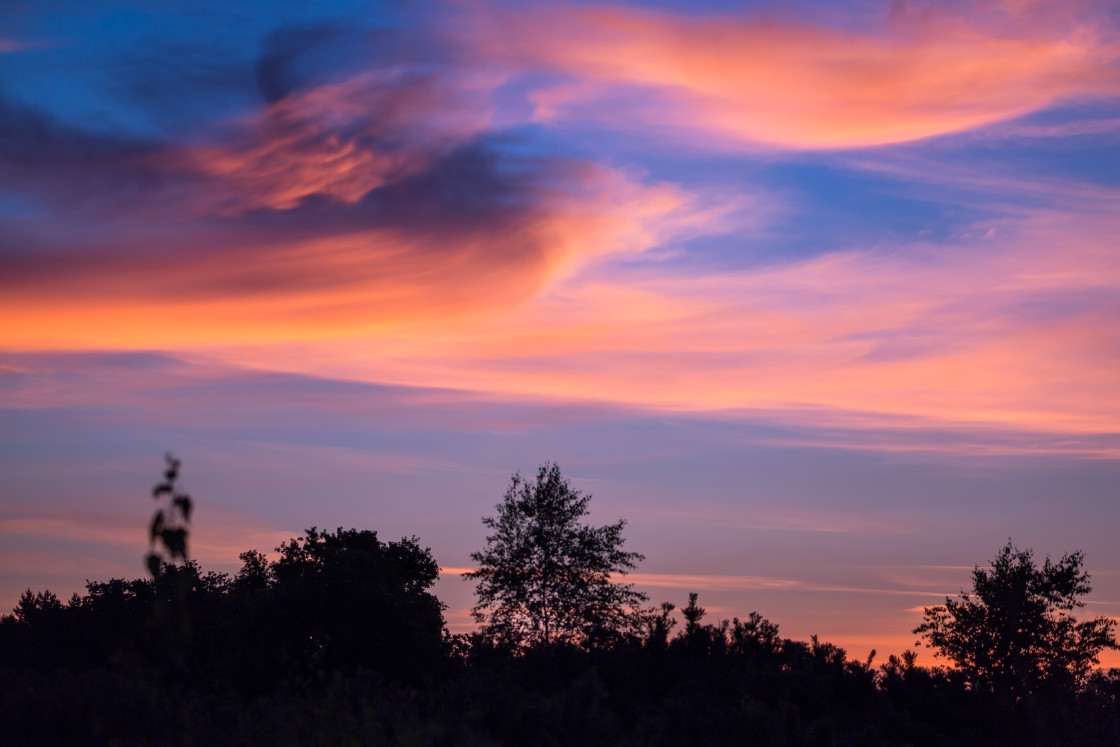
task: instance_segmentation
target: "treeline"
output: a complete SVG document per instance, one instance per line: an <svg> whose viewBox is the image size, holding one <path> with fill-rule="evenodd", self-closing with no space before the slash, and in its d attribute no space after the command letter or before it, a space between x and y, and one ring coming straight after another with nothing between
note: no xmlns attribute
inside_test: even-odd
<svg viewBox="0 0 1120 747"><path fill-rule="evenodd" d="M175 489L178 465L172 462L156 496L162 503L152 522L151 578L87 583L86 593L63 602L49 592L26 592L11 615L0 617L0 735L11 744L235 744L628 745L891 745L1120 745L1120 670L1103 672L1088 665L1102 648L1115 644L1108 621L1074 621L1065 614L1089 588L1077 554L1037 568L1028 552L1006 546L990 568L975 570L976 594L929 609L920 632L940 647L954 667L919 667L909 652L882 662L854 660L830 643L784 639L776 625L754 612L745 619L711 621L694 593L683 606L644 606L644 596L611 578L642 559L621 549L623 522L598 528L583 524L589 497L572 490L552 464L532 479L515 478L495 518L483 520L493 531L471 577L479 585L478 630L470 635L449 635L439 600L431 593L439 565L415 537L384 543L373 531L312 529L278 547L274 560L248 550L236 575L206 572L186 557L191 500Z"/></svg>
<svg viewBox="0 0 1120 747"><path fill-rule="evenodd" d="M312 529L279 547L279 559L271 562L254 550L242 554L243 567L235 576L202 571L196 562L164 564L156 578L87 583L87 591L64 604L49 592L24 593L12 615L0 619L0 655L6 664L20 668L113 669L141 674L158 674L174 683L192 687L218 682L249 697L273 689L280 682L332 671L367 669L401 681L414 682L445 665L447 650L441 604L428 590L439 574L430 552L408 539L383 544L372 531L349 530L326 533Z"/></svg>

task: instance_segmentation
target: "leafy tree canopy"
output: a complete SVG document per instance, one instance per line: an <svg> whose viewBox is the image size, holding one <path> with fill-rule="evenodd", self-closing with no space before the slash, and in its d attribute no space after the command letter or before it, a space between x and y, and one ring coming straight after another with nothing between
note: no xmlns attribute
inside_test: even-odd
<svg viewBox="0 0 1120 747"><path fill-rule="evenodd" d="M924 637L937 656L945 657L968 675L976 685L1020 698L1048 686L1066 686L1083 681L1105 648L1116 648L1115 622L1104 616L1079 622L1071 612L1085 604L1079 599L1091 591L1088 573L1082 569L1083 553L1066 554L1056 563L1047 558L1040 569L1034 562L1032 550L1019 550L1009 540L988 568L976 567L973 572L973 593L962 593L959 599L946 598L946 604L924 609L924 622L912 632Z"/></svg>
<svg viewBox="0 0 1120 747"><path fill-rule="evenodd" d="M255 631L256 638L297 661L310 661L322 666L365 666L402 677L427 669L443 655L444 606L430 591L440 571L429 549L420 546L416 537L383 543L374 531L350 529L328 532L312 527L302 536L280 544L278 560L269 564L259 552L242 553L243 567L233 582L238 588L256 596L255 609L260 614Z"/></svg>
<svg viewBox="0 0 1120 747"><path fill-rule="evenodd" d="M544 644L585 642L589 636L616 633L628 626L632 612L647 598L630 585L613 581L611 576L627 574L644 556L623 550L625 520L597 528L584 523L591 496L573 489L554 462L541 466L534 480L526 480L516 473L494 517L484 517L483 524L495 532L486 538L486 548L471 555L480 568L463 576L477 583L478 604L473 609L474 618L484 626L482 632L490 641L517 649Z"/></svg>

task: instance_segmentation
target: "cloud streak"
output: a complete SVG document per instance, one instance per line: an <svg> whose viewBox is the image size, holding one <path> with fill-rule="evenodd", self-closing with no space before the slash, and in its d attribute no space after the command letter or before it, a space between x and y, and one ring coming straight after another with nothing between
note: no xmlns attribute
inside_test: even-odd
<svg viewBox="0 0 1120 747"><path fill-rule="evenodd" d="M537 120L549 122L591 121L640 133L668 133L679 142L704 142L702 147L764 144L796 149L865 147L909 141L973 128L1026 114L1062 99L1120 94L1116 37L1103 8L1063 6L1056 3L1007 3L951 4L914 10L899 2L875 27L857 31L772 15L708 17L627 8L547 4L531 9L483 11L468 42L513 69L536 68L571 79L531 93Z"/></svg>
<svg viewBox="0 0 1120 747"><path fill-rule="evenodd" d="M369 339L368 353L356 353L344 343L321 342L306 372L367 381L373 371L379 381L553 398L624 403L631 406L694 411L751 410L838 428L955 429L965 438L988 427L1029 434L1106 437L1117 432L1120 416L1109 394L1119 352L1109 319L1116 318L1120 293L1114 250L1106 240L1114 221L1103 216L1066 218L1045 215L1025 223L1001 223L994 239L972 238L953 250L931 245L917 251L855 250L732 273L663 275L656 266L606 266L596 273L577 276L517 304L514 316L497 311L443 325L409 324ZM285 368L311 358L306 354L258 349L232 353L241 364ZM1113 456L1116 448L1105 441L1086 449ZM1031 448L1028 437L1013 448Z"/></svg>
<svg viewBox="0 0 1120 747"><path fill-rule="evenodd" d="M1110 394L1120 352L1111 322L1120 312L1120 285L1114 248L1104 238L1116 232L1115 220L1101 215L1055 216L993 223L953 249L930 244L906 251L852 250L732 272L664 275L656 262L616 260L694 227L698 214L677 191L613 182L601 199L568 212L534 207L517 221L457 237L387 228L319 239L162 254L38 254L9 259L1 310L26 322L3 330L7 349L179 349L241 366L353 381L488 393L492 396L611 403L626 407L695 412L735 411L845 432L848 444L875 449L925 448L994 453L1065 452L1115 458L1120 415ZM924 436L893 443L882 434L908 431ZM934 431L957 436L938 444ZM1009 434L993 443L990 432Z"/></svg>

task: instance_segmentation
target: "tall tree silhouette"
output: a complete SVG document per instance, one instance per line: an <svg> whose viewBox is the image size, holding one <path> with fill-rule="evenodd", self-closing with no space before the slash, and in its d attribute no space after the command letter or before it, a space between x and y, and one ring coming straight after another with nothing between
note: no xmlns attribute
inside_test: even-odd
<svg viewBox="0 0 1120 747"><path fill-rule="evenodd" d="M1082 683L1104 648L1117 648L1114 632L1115 622L1104 616L1080 622L1070 612L1085 603L1078 599L1091 591L1088 574L1082 569L1083 553L1066 554L1056 564L1047 557L1041 569L1034 563L1032 550L1019 550L1010 541L1000 551L989 569L974 567L972 594L962 593L959 599L946 598L946 605L924 608L924 622L912 632L923 636L938 655L949 659L978 686L1020 698L1047 686L1070 687Z"/></svg>
<svg viewBox="0 0 1120 747"><path fill-rule="evenodd" d="M490 641L517 649L543 644L584 642L588 635L615 632L625 627L631 612L647 599L631 585L612 581L612 575L626 575L644 556L622 550L624 521L596 528L583 523L591 496L571 488L555 463L541 465L534 481L515 473L495 517L483 517L483 524L494 531L483 550L470 555L480 568L463 576L476 582L478 603L471 612L483 626L482 632Z"/></svg>

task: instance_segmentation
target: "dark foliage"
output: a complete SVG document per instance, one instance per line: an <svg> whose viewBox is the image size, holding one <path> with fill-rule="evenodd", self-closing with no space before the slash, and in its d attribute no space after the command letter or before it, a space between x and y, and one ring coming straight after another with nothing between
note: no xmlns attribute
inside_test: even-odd
<svg viewBox="0 0 1120 747"><path fill-rule="evenodd" d="M1093 673L1080 688L1008 705L989 693L972 689L962 671L916 667L912 653L892 658L876 671L870 661L852 661L841 648L814 639L807 643L780 638L777 626L761 617L704 624L702 614L669 639L633 634L604 647L537 646L514 656L486 644L483 638L429 678L405 681L368 668L337 665L314 676L285 676L257 694L244 694L220 679L179 683L154 690L147 681L114 667L11 665L0 669L0 730L18 743L338 744L501 745L741 745L1114 745L1120 733L1120 671ZM14 616L0 624L0 639L10 635ZM700 610L695 596L684 609Z"/></svg>
<svg viewBox="0 0 1120 747"><path fill-rule="evenodd" d="M308 673L363 667L397 678L409 678L434 670L443 659L443 606L429 591L440 570L427 548L421 548L415 538L383 543L373 531L342 530L327 534L312 527L304 535L279 546L280 559L269 564L256 552L242 554L244 567L234 580L230 601L238 607L232 618L240 623L234 633L254 655L251 660L268 663L267 669L251 677L243 667L239 675L247 680L272 682L291 672Z"/></svg>
<svg viewBox="0 0 1120 747"><path fill-rule="evenodd" d="M973 572L973 593L962 593L958 601L947 597L945 605L925 608L923 623L913 631L925 638L938 655L949 659L976 687L1018 700L1035 693L1068 691L1084 683L1104 648L1117 648L1114 632L1116 622L1104 616L1079 622L1070 611L1085 604L1079 599L1091 591L1081 552L1063 556L1056 564L1047 557L1041 569L1035 564L1031 550L1019 550L1009 542L1001 550L988 569L976 567Z"/></svg>

